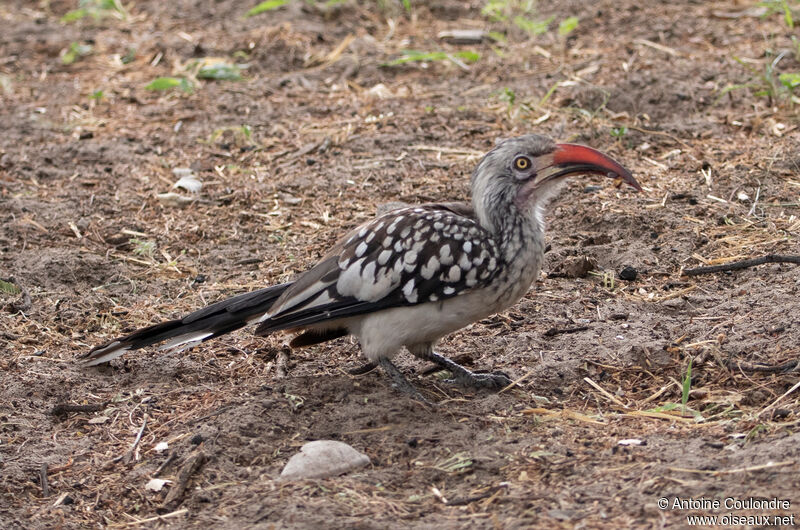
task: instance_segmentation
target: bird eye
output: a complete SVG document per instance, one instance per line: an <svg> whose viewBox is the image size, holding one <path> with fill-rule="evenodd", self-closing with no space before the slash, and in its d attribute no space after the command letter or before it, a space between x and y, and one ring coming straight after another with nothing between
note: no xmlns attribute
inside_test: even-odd
<svg viewBox="0 0 800 530"><path fill-rule="evenodd" d="M531 161L528 157L524 156L517 156L514 161L514 167L519 170L528 170L532 165Z"/></svg>

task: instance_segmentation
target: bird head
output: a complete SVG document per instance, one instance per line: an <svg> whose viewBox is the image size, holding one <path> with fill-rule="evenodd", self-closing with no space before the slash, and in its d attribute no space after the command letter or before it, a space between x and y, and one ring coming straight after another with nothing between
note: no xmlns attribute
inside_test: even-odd
<svg viewBox="0 0 800 530"><path fill-rule="evenodd" d="M585 146L574 144L559 144L546 137L538 135L527 135L503 141L483 157L472 175L472 191L475 210L482 225L492 230L499 230L504 224L501 220L509 215L533 212L539 217L542 208L568 176L586 174L598 174L613 178L620 178L640 192L641 187L628 170L603 153Z"/></svg>

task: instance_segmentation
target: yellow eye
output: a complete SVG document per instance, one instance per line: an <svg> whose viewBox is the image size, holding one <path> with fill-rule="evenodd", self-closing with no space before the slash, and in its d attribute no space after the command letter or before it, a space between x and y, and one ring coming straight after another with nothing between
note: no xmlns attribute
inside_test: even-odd
<svg viewBox="0 0 800 530"><path fill-rule="evenodd" d="M521 170L528 170L531 166L531 161L528 157L524 156L518 156L514 161L514 165L516 169Z"/></svg>

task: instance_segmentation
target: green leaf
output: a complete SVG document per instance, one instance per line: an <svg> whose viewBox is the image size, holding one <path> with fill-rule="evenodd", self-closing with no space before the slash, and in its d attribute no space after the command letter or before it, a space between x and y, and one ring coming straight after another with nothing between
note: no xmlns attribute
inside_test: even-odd
<svg viewBox="0 0 800 530"><path fill-rule="evenodd" d="M442 51L432 52L424 52L413 50L403 50L401 57L382 64L382 66L393 66L413 62L432 62L449 60L454 57L470 63L480 60L480 54L473 51L461 51L451 54Z"/></svg>
<svg viewBox="0 0 800 530"><path fill-rule="evenodd" d="M461 51L453 54L460 59L464 60L465 62L472 63L477 62L480 58L480 54L476 52L472 51Z"/></svg>
<svg viewBox="0 0 800 530"><path fill-rule="evenodd" d="M217 63L201 67L197 74L197 77L203 79L226 80L238 81L242 79L241 70L237 65L229 63Z"/></svg>
<svg viewBox="0 0 800 530"><path fill-rule="evenodd" d="M412 7L411 9L411 4L410 0L402 0L402 3L406 12L409 13L411 13Z"/></svg>
<svg viewBox="0 0 800 530"><path fill-rule="evenodd" d="M489 38L490 38L496 42L504 43L508 41L506 37L503 33L495 31L491 31L487 34Z"/></svg>
<svg viewBox="0 0 800 530"><path fill-rule="evenodd" d="M146 89L151 90L166 90L180 86L182 79L170 77L161 77L152 81L152 82L145 86Z"/></svg>
<svg viewBox="0 0 800 530"><path fill-rule="evenodd" d="M647 412L667 412L675 410L681 406L676 403L667 403L647 410Z"/></svg>
<svg viewBox="0 0 800 530"><path fill-rule="evenodd" d="M64 23L69 23L74 22L83 18L88 15L88 11L84 8L74 10L70 11L61 17L60 21Z"/></svg>
<svg viewBox="0 0 800 530"><path fill-rule="evenodd" d="M787 1L783 0L782 5L783 3L784 15L784 19L787 25L790 29L794 29L793 18L792 13Z"/></svg>
<svg viewBox="0 0 800 530"><path fill-rule="evenodd" d="M121 60L122 64L129 64L135 60L136 58L136 52L135 48L129 47L124 56L122 56L120 60Z"/></svg>
<svg viewBox="0 0 800 530"><path fill-rule="evenodd" d="M685 416L687 412L691 414L695 419L701 419L703 418L702 414L698 411L694 410L689 407L683 406L677 403L665 403L665 404L646 410L646 412L666 413L680 409L682 415Z"/></svg>
<svg viewBox="0 0 800 530"><path fill-rule="evenodd" d="M67 65L74 63L79 58L90 54L93 46L81 44L77 42L72 42L68 49L61 57L62 64Z"/></svg>
<svg viewBox="0 0 800 530"><path fill-rule="evenodd" d="M505 87L502 92L499 96L499 99L507 102L510 106L514 105L516 98L516 94L511 88Z"/></svg>
<svg viewBox="0 0 800 530"><path fill-rule="evenodd" d="M260 3L252 8L245 14L245 18L246 18L268 11L276 9L285 5L290 2L288 0L267 0Z"/></svg>
<svg viewBox="0 0 800 530"><path fill-rule="evenodd" d="M514 23L519 27L528 33L535 36L545 33L548 29L549 25L553 21L554 17L552 16L545 20L539 21L526 18L520 15L519 15L514 18Z"/></svg>
<svg viewBox="0 0 800 530"><path fill-rule="evenodd" d="M506 12L509 6L508 0L488 0L485 6L482 8L481 13L492 21L496 22L505 21L509 18Z"/></svg>
<svg viewBox="0 0 800 530"><path fill-rule="evenodd" d="M108 16L113 16L122 19L127 18L127 12L119 0L79 0L77 9L68 12L60 18L61 22L68 23L74 22L82 19L90 15L95 21L100 20Z"/></svg>
<svg viewBox="0 0 800 530"><path fill-rule="evenodd" d="M400 57L384 64L391 66L403 64L411 62L438 61L446 60L447 56L446 52L424 52L412 50L403 50Z"/></svg>
<svg viewBox="0 0 800 530"><path fill-rule="evenodd" d="M681 402L683 407L685 408L688 401L689 394L691 387L691 377L692 359L690 358L685 377L682 383L682 393Z"/></svg>
<svg viewBox="0 0 800 530"><path fill-rule="evenodd" d="M96 101L100 101L104 98L104 94L103 90L95 90L88 98Z"/></svg>
<svg viewBox="0 0 800 530"><path fill-rule="evenodd" d="M191 92L193 88L192 84L187 79L170 77L161 77L154 80L144 87L147 90L159 91L168 90L174 88L178 88L187 93Z"/></svg>
<svg viewBox="0 0 800 530"><path fill-rule="evenodd" d="M12 283L6 281L0 280L0 292L2 292L13 295L20 294L21 290L18 286Z"/></svg>
<svg viewBox="0 0 800 530"><path fill-rule="evenodd" d="M780 81L786 88L793 89L800 86L800 73L783 73L778 76Z"/></svg>
<svg viewBox="0 0 800 530"><path fill-rule="evenodd" d="M577 28L579 23L579 18L572 16L565 19L559 24L558 31L559 35L566 36Z"/></svg>

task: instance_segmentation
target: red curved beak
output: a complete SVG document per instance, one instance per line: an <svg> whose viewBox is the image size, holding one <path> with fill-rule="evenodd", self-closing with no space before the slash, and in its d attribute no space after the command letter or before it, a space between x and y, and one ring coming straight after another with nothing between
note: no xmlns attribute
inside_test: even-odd
<svg viewBox="0 0 800 530"><path fill-rule="evenodd" d="M564 143L566 144L556 144L556 148L552 155L552 164L548 168L546 179L549 180L565 176L579 174L598 174L605 175L611 178L620 178L638 191L643 191L639 184L629 171L612 159L599 151L583 145Z"/></svg>

